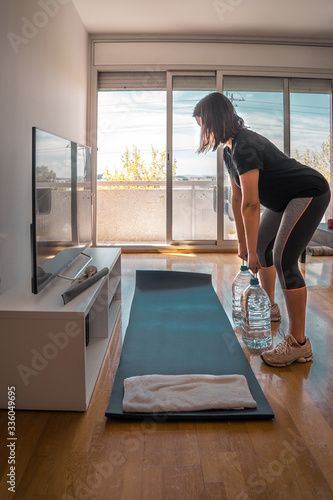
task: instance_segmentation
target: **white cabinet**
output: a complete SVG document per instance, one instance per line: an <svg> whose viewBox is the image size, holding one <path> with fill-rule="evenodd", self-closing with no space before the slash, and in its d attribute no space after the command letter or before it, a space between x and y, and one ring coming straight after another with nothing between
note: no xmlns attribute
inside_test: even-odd
<svg viewBox="0 0 333 500"><path fill-rule="evenodd" d="M16 409L83 411L87 409L106 351L113 336L121 335L121 255L120 249L98 248L90 248L85 252L93 258L87 265L95 265L99 271L107 266L109 273L65 305L61 296L70 287L70 282L62 278L56 278L37 295L31 294L30 283L23 283L0 295L0 408L7 408L7 388L14 385L16 389ZM85 267L85 256L81 255L61 274L74 277L78 270Z"/></svg>

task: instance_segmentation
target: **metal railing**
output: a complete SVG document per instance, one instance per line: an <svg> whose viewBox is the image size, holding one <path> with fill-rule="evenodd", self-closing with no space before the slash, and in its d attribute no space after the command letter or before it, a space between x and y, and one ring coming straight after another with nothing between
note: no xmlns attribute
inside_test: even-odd
<svg viewBox="0 0 333 500"><path fill-rule="evenodd" d="M97 241L102 242L166 242L166 180L160 180L156 181L148 180L115 181L97 180ZM216 179L173 179L173 236L175 240L204 240L211 241L216 240L217 222L217 214ZM224 221L225 229L230 235L227 239L233 239L234 229L231 207L229 203L229 188L226 188Z"/></svg>

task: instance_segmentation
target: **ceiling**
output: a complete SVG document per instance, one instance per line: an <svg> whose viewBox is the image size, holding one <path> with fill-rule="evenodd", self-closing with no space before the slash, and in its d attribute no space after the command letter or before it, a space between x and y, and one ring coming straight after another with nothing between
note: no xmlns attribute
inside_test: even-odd
<svg viewBox="0 0 333 500"><path fill-rule="evenodd" d="M72 0L89 34L130 35L215 36L222 37L296 39L333 42L333 0L122 0Z"/></svg>

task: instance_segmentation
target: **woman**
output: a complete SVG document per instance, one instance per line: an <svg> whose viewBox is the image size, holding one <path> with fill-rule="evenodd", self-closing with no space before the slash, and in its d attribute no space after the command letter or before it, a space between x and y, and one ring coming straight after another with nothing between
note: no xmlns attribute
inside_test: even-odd
<svg viewBox="0 0 333 500"><path fill-rule="evenodd" d="M238 256L247 261L248 268L254 273L259 272L261 284L269 296L272 307L271 320L280 320L280 312L274 300L276 272L282 287L289 319L288 333L284 340L273 349L264 352L261 356L266 363L272 366L287 366L295 362L312 361L313 355L310 341L305 335L305 324L307 291L305 283L298 266L298 260L321 220L329 203L330 197L329 185L326 180L319 172L288 157L266 138L246 128L242 119L236 114L232 104L223 94L215 92L208 95L196 105L193 114L201 128L200 152L211 150L215 151L220 145L224 145L224 161L230 176L232 191L232 203L238 239ZM267 208L260 218L260 204Z"/></svg>

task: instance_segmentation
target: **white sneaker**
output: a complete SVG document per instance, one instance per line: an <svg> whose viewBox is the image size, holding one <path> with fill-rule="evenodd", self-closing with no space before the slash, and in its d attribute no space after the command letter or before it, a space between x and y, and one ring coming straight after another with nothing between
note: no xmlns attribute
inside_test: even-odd
<svg viewBox="0 0 333 500"><path fill-rule="evenodd" d="M312 361L313 355L311 344L309 339L307 337L305 344L301 346L290 333L287 338L282 331L284 338L285 339L281 342L274 348L270 350L266 351L261 354L261 357L268 365L278 367L283 367L291 365L294 362L303 362L301 363Z"/></svg>

